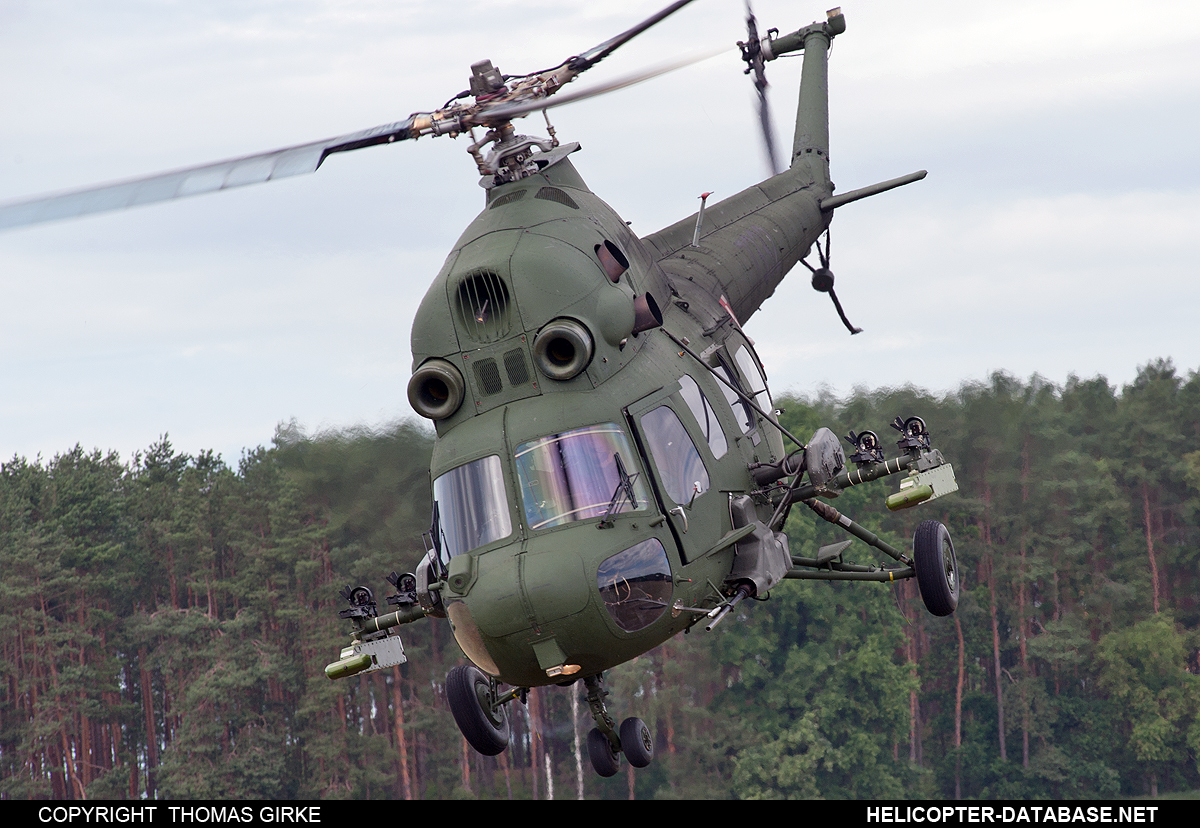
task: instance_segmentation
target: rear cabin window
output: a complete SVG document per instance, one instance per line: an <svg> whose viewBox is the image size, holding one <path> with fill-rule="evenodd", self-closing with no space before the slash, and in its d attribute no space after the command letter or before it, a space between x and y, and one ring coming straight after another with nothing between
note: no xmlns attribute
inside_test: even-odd
<svg viewBox="0 0 1200 828"><path fill-rule="evenodd" d="M711 405L693 378L685 374L680 378L681 394L697 422L715 459L719 459L727 452L728 446L726 437Z"/></svg>
<svg viewBox="0 0 1200 828"><path fill-rule="evenodd" d="M736 352L735 359L740 370L750 387L749 392L758 407L765 412L770 412L772 404L768 393L765 379L758 361L745 345L741 345Z"/></svg>

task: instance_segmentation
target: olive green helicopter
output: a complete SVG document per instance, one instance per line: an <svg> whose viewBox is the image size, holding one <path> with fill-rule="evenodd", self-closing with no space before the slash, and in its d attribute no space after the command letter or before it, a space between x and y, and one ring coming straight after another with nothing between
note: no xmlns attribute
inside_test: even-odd
<svg viewBox="0 0 1200 828"><path fill-rule="evenodd" d="M547 137L517 134L514 120L649 78L684 62L575 93L559 91L622 45L692 1L679 0L627 31L552 68L524 75L504 75L486 59L472 65L469 87L438 109L358 133L158 175L0 205L0 229L110 210L313 172L332 154L427 136L466 136L487 197L484 209L461 235L419 306L413 326L409 402L437 430L431 465L433 513L424 556L412 573L390 573L392 611L382 614L368 586L346 587L352 641L325 670L331 680L391 667L407 660L398 627L427 618L446 618L470 664L453 667L445 685L451 711L469 745L484 755L498 755L510 743L508 705L538 686L584 682L594 725L587 737L588 756L600 776L616 774L622 754L633 767L647 767L655 751L650 727L634 716L618 725L607 709L603 673L698 625L710 631L746 598L761 598L786 579L883 581L915 578L930 613L953 614L961 588L953 544L945 525L928 519L916 529L911 554L888 543L827 503L847 488L891 475L904 475L887 507L904 509L958 490L953 473L919 416L896 417L897 451L888 453L875 431L849 432L849 457L827 427L802 441L779 425L760 360L742 326L798 262L810 271L813 288L829 294L844 325L856 334L837 299L829 259L829 227L835 208L924 178L924 171L835 195L829 168L827 72L830 43L847 28L841 10L785 35L772 28L762 37L748 8L746 41L737 43L754 82L772 176L711 206L703 194L698 213L642 238L588 188L569 158L580 145L560 142L546 114ZM803 61L794 139L785 170L771 136L764 65L782 55L800 53ZM783 526L796 503L852 536L803 556L792 555ZM842 557L855 537L895 562L863 566Z"/></svg>

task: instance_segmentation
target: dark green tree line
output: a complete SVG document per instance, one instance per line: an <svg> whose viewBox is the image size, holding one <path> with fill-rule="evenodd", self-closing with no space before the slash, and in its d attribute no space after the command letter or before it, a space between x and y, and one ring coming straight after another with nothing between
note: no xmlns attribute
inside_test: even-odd
<svg viewBox="0 0 1200 828"><path fill-rule="evenodd" d="M129 461L78 447L47 462L14 458L0 470L1 649L0 797L212 797L728 797L1076 797L1150 794L1200 788L1200 605L1200 377L1158 360L1120 390L1100 378L1055 384L1000 375L940 397L909 388L776 401L786 426L803 438L823 424L842 434L872 427L886 443L892 418L920 414L956 471L961 491L912 510L888 513L881 484L844 491L835 506L903 548L926 517L944 521L954 536L965 588L955 617L926 614L915 586L786 581L766 601L746 602L715 631L680 636L607 676L616 709L652 724L660 755L649 768L601 781L592 774L579 742L591 723L577 687L540 689L514 708L512 747L499 757L483 758L465 746L445 705L444 674L463 658L444 623L420 623L404 629L407 665L333 684L321 672L346 637L337 590L350 582L382 587L381 575L416 565L429 519L429 434L414 426L307 436L294 426L281 429L271 447L246 452L235 468L209 453L179 455L165 438ZM797 506L786 525L795 555L842 538L835 529ZM876 554L856 543L845 557L871 563Z"/></svg>

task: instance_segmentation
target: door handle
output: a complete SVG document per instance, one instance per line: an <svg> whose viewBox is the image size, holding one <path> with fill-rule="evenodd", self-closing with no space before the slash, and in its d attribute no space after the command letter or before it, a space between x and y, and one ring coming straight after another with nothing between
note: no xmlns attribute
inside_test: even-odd
<svg viewBox="0 0 1200 828"><path fill-rule="evenodd" d="M669 510L669 514L677 515L683 519L683 533L688 533L688 521L686 513L682 506L677 506L674 508Z"/></svg>

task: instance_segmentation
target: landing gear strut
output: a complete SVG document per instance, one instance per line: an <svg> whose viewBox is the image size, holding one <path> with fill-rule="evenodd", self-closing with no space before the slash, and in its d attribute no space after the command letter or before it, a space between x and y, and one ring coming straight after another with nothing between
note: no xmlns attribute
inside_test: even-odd
<svg viewBox="0 0 1200 828"><path fill-rule="evenodd" d="M654 750L653 737L648 727L640 718L631 717L621 722L619 732L615 722L608 714L603 698L609 694L603 688L602 674L586 677L587 699L596 726L588 733L587 742L589 758L596 773L602 777L611 777L618 772L622 752L633 768L647 767L653 758Z"/></svg>

